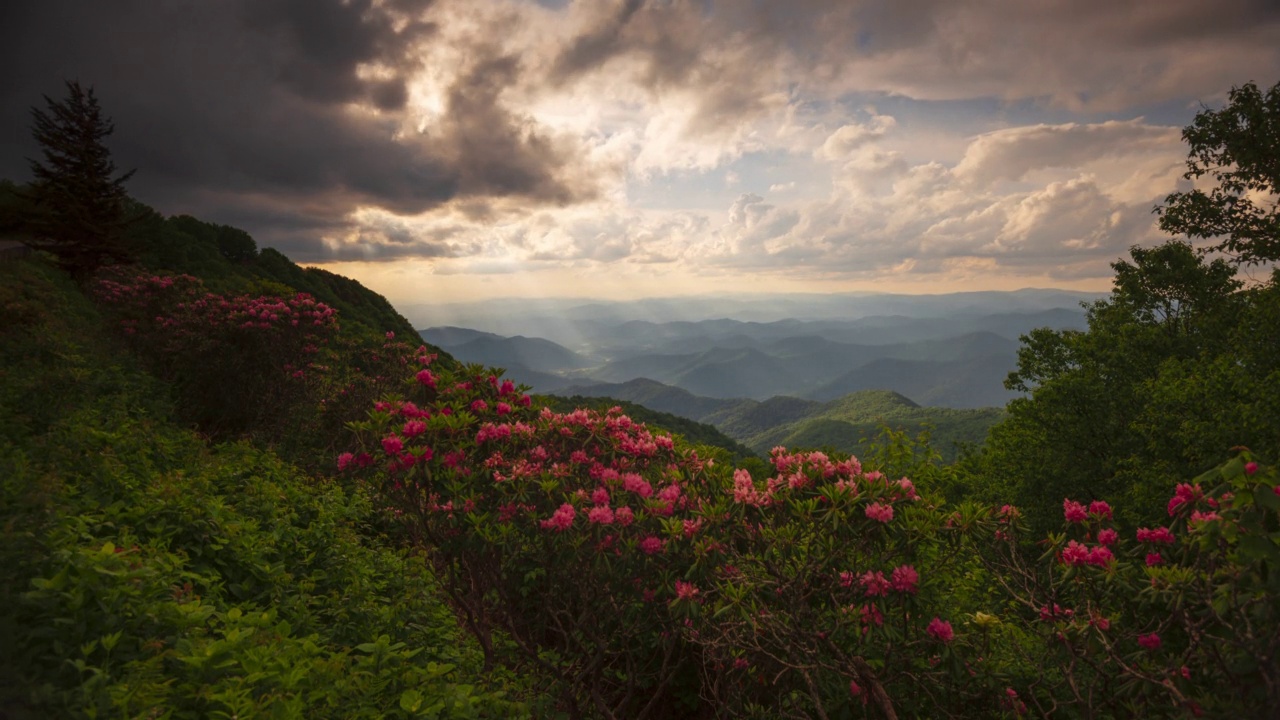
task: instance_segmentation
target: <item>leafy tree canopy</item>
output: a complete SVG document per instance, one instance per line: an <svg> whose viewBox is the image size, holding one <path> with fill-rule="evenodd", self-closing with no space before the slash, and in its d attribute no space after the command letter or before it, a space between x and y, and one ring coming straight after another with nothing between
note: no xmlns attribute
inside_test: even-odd
<svg viewBox="0 0 1280 720"><path fill-rule="evenodd" d="M1280 206L1276 203L1280 190L1280 82L1264 93L1253 82L1230 90L1227 105L1219 110L1203 110L1181 134L1190 147L1185 178L1195 181L1207 176L1218 184L1207 192L1199 189L1169 195L1164 206L1156 209L1162 230L1174 234L1215 241L1207 250L1230 253L1241 264L1264 264L1280 260Z"/></svg>

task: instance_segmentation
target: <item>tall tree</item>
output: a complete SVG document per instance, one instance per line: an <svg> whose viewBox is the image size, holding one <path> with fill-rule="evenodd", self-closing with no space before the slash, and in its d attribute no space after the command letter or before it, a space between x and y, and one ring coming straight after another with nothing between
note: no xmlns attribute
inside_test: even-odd
<svg viewBox="0 0 1280 720"><path fill-rule="evenodd" d="M47 109L32 108L32 133L42 148L43 161L29 160L34 177L30 195L34 202L26 220L26 245L55 254L62 265L77 276L85 276L101 266L130 259L122 234L128 223L126 209L129 199L123 184L132 176L133 170L116 176L116 167L103 140L114 131L114 124L103 115L92 88L84 89L76 81L67 81L68 95L63 101L55 101L44 95Z"/></svg>
<svg viewBox="0 0 1280 720"><path fill-rule="evenodd" d="M1230 90L1228 103L1219 110L1203 110L1181 134L1190 147L1185 179L1197 180L1207 175L1217 183L1208 192L1198 189L1168 195L1164 206L1156 209L1162 231L1217 242L1207 250L1227 252L1244 264L1264 264L1280 260L1280 145L1280 82L1264 93L1253 82Z"/></svg>

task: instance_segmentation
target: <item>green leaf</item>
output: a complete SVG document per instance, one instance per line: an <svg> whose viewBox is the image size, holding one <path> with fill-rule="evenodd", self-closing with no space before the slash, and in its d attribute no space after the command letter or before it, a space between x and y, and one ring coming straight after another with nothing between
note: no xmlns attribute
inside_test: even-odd
<svg viewBox="0 0 1280 720"><path fill-rule="evenodd" d="M400 708L406 712L411 713L417 713L424 699L420 691L416 689L410 689L404 691L401 695L399 701Z"/></svg>

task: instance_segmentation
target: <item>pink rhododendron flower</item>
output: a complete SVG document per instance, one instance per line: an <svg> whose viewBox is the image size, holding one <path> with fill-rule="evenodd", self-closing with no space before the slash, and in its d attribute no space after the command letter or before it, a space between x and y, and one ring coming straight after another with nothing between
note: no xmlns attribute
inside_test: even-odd
<svg viewBox="0 0 1280 720"><path fill-rule="evenodd" d="M644 498L649 498L652 494L652 486L639 475L635 473L628 473L622 476L623 486L626 491L633 492Z"/></svg>
<svg viewBox="0 0 1280 720"><path fill-rule="evenodd" d="M927 633L936 639L944 643L950 642L954 637L954 632L951 625L948 621L944 621L936 616L929 624L926 629Z"/></svg>
<svg viewBox="0 0 1280 720"><path fill-rule="evenodd" d="M383 448L386 453L390 455L397 455L403 450L403 442L400 437L393 435L383 439L381 442Z"/></svg>
<svg viewBox="0 0 1280 720"><path fill-rule="evenodd" d="M919 578L918 574L914 567L909 565L903 565L893 569L891 577L891 585L894 590L900 592L914 594L917 592L917 585Z"/></svg>
<svg viewBox="0 0 1280 720"><path fill-rule="evenodd" d="M1165 527L1161 527L1153 529L1141 528L1137 532L1137 540L1140 542L1145 542L1161 544L1172 544L1174 541L1174 537L1171 531Z"/></svg>
<svg viewBox="0 0 1280 720"><path fill-rule="evenodd" d="M427 426L425 422L417 420L413 420L405 423L402 429L402 432L405 437L414 437L427 431Z"/></svg>
<svg viewBox="0 0 1280 720"><path fill-rule="evenodd" d="M1061 553L1061 560L1063 564L1070 565L1082 565L1089 562L1090 553L1088 548L1077 541L1071 539Z"/></svg>
<svg viewBox="0 0 1280 720"><path fill-rule="evenodd" d="M436 379L429 369L423 369L416 374L416 378L420 384L432 388L436 388Z"/></svg>
<svg viewBox="0 0 1280 720"><path fill-rule="evenodd" d="M471 403L470 407L472 411L477 413L485 411L488 409L488 405L486 401L482 399L477 399Z"/></svg>
<svg viewBox="0 0 1280 720"><path fill-rule="evenodd" d="M388 331L385 335L386 339L391 340L395 338L395 333L392 331Z"/></svg>
<svg viewBox="0 0 1280 720"><path fill-rule="evenodd" d="M650 535L641 540L639 547L641 551L648 555L659 553L663 550L664 544L664 540L652 535Z"/></svg>
<svg viewBox="0 0 1280 720"><path fill-rule="evenodd" d="M881 571L868 571L859 577L859 582L865 594L870 597L884 596L887 595L891 584Z"/></svg>
<svg viewBox="0 0 1280 720"><path fill-rule="evenodd" d="M678 600L691 600L696 598L700 591L694 584L679 580L675 580L675 588Z"/></svg>
<svg viewBox="0 0 1280 720"><path fill-rule="evenodd" d="M1113 528L1106 528L1098 532L1097 540L1103 545L1109 546L1114 544L1118 538L1118 534Z"/></svg>
<svg viewBox="0 0 1280 720"><path fill-rule="evenodd" d="M857 684L855 680L850 680L849 688L851 696L856 697L860 696L863 692L863 689Z"/></svg>
<svg viewBox="0 0 1280 720"><path fill-rule="evenodd" d="M839 576L841 586L847 588L851 586L856 577L854 573L850 571L842 571Z"/></svg>
<svg viewBox="0 0 1280 720"><path fill-rule="evenodd" d="M522 396L517 400L517 404L523 407L530 407L531 403L531 397L527 394Z"/></svg>
<svg viewBox="0 0 1280 720"><path fill-rule="evenodd" d="M1156 552L1157 553L1148 553L1145 558L1146 566L1155 566L1163 563L1163 559L1160 553Z"/></svg>
<svg viewBox="0 0 1280 720"><path fill-rule="evenodd" d="M588 518L589 522L597 524L611 524L615 518L614 512L606 505L599 505L592 508L588 513Z"/></svg>
<svg viewBox="0 0 1280 720"><path fill-rule="evenodd" d="M1067 522L1072 523L1081 523L1087 519L1088 513L1082 504L1068 499L1064 499L1063 504L1064 512L1064 516Z"/></svg>
<svg viewBox="0 0 1280 720"><path fill-rule="evenodd" d="M610 501L610 497L606 488L602 487L598 487L592 492L591 499L592 503L596 505L608 505Z"/></svg>
<svg viewBox="0 0 1280 720"><path fill-rule="evenodd" d="M1114 557L1111 550L1104 546L1100 545L1092 548L1087 559L1088 564L1099 566L1106 566Z"/></svg>
<svg viewBox="0 0 1280 720"><path fill-rule="evenodd" d="M1108 518L1112 518L1112 510L1106 501L1096 500L1090 503L1089 508L1089 513L1098 516Z"/></svg>
<svg viewBox="0 0 1280 720"><path fill-rule="evenodd" d="M561 532L565 531L571 527L576 514L576 511L572 504L565 503L560 506L550 518L540 522L541 527L545 529L551 529Z"/></svg>
<svg viewBox="0 0 1280 720"><path fill-rule="evenodd" d="M874 502L867 506L865 510L865 515L870 519L885 523L890 522L894 516L894 510L892 506Z"/></svg>
<svg viewBox="0 0 1280 720"><path fill-rule="evenodd" d="M1250 461L1244 465L1244 470L1247 475L1252 475L1256 473L1258 469L1258 465L1257 462Z"/></svg>
<svg viewBox="0 0 1280 720"><path fill-rule="evenodd" d="M1211 511L1209 512L1193 511L1188 521L1189 526L1197 525L1208 522L1219 520L1220 518L1216 512Z"/></svg>
<svg viewBox="0 0 1280 720"><path fill-rule="evenodd" d="M1171 516L1175 514L1179 507L1185 504L1192 504L1204 495L1199 485L1193 486L1186 483L1176 485L1175 494L1169 501L1167 508L1168 514Z"/></svg>
<svg viewBox="0 0 1280 720"><path fill-rule="evenodd" d="M495 407L496 413L499 415L504 415L509 413L513 410L510 405L504 402L498 402Z"/></svg>
<svg viewBox="0 0 1280 720"><path fill-rule="evenodd" d="M1148 650L1154 650L1159 648L1162 643L1161 639L1158 634L1154 633L1149 633L1151 634L1139 635L1137 639L1139 645Z"/></svg>
<svg viewBox="0 0 1280 720"><path fill-rule="evenodd" d="M634 516L633 511L628 507L624 506L617 508L614 512L615 522L623 526L629 526L634 520Z"/></svg>
<svg viewBox="0 0 1280 720"><path fill-rule="evenodd" d="M349 452L344 452L338 456L337 461L338 469L341 471L345 470L353 463L355 459L353 454Z"/></svg>
<svg viewBox="0 0 1280 720"><path fill-rule="evenodd" d="M1040 609L1040 619L1046 622L1060 617L1065 618L1073 617L1074 611L1069 608L1065 609L1055 603L1052 608L1045 606Z"/></svg>

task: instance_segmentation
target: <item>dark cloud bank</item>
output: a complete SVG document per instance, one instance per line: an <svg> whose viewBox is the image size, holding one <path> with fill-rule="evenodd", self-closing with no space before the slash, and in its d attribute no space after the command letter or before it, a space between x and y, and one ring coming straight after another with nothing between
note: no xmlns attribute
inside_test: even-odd
<svg viewBox="0 0 1280 720"><path fill-rule="evenodd" d="M503 105L500 93L522 72L518 60L483 46L474 48L448 88L444 118L421 134L395 135L405 117L408 78L420 69L414 48L433 39L439 28L422 19L434 0L393 0L375 5L368 0L113 1L48 0L7 4L0 14L0 59L8 74L0 89L0 178L28 179L27 157L38 156L29 134L29 107L64 95L64 79L94 86L105 111L116 121L116 133L109 141L120 167L140 169L129 189L165 213L185 213L244 227L302 261L330 258L319 237L349 229L348 213L360 205L376 206L400 215L423 212L455 199L475 205L500 197L561 204L590 196L590 185L573 179L571 154ZM446 255L441 246L426 238L415 255ZM404 242L391 242L398 255L408 250ZM361 67L377 67L380 73L358 73ZM351 112L352 103L368 111Z"/></svg>

